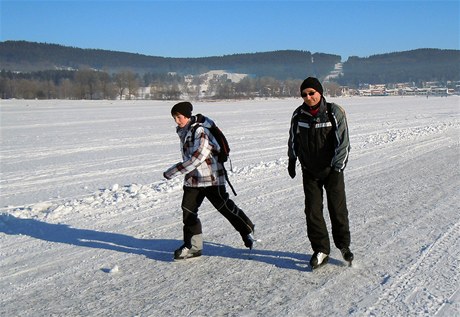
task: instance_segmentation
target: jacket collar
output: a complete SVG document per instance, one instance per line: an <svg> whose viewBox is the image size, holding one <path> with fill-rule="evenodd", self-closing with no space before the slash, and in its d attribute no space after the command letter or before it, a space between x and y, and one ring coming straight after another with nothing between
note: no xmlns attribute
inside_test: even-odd
<svg viewBox="0 0 460 317"><path fill-rule="evenodd" d="M319 109L318 114L324 112L326 112L327 108L326 100L325 99L323 95L319 103L315 106L313 108L319 107ZM301 112L306 114L312 116L311 112L310 111L310 107L305 103L304 102L301 106Z"/></svg>

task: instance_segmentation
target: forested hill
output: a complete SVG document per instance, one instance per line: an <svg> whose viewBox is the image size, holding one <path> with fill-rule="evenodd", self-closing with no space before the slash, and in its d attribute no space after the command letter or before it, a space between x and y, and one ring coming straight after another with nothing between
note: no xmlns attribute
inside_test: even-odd
<svg viewBox="0 0 460 317"><path fill-rule="evenodd" d="M212 70L223 70L228 72L248 74L254 77L271 77L279 80L292 79L297 80L311 75L322 78L328 75L341 60L341 56L323 53L312 53L308 51L290 50L194 58L178 58L151 56L132 53L95 49L84 49L53 44L19 41L0 42L0 70L26 72L50 70L67 70L90 69L100 70L110 73L129 71L142 75L147 73L154 74L176 73L180 76L202 74ZM333 80L344 86L359 87L360 84L369 84L407 82L419 83L429 81L460 81L460 50L424 49L390 53L363 57L352 56L343 64L342 75Z"/></svg>
<svg viewBox="0 0 460 317"><path fill-rule="evenodd" d="M194 58L175 58L161 57L96 49L84 49L53 44L40 43L21 41L6 41L0 43L0 69L8 71L18 71L25 72L60 69L79 69L88 68L102 70L111 73L129 70L139 74L150 73L163 73L174 72L181 75L206 73L211 70L224 70L229 72L249 74L258 77L268 76L278 79L302 79L308 74L312 74L318 77L324 77L333 69L335 64L341 62L341 57L337 55L318 53L313 54L307 51L285 50L279 51Z"/></svg>
<svg viewBox="0 0 460 317"><path fill-rule="evenodd" d="M358 87L360 83L374 84L384 83L411 82L419 83L425 81L438 81L442 82L451 81L460 81L460 50L423 49L411 50L413 51L398 52L371 56L366 58L354 57L350 57L343 65L343 76L337 80L340 84L349 86Z"/></svg>

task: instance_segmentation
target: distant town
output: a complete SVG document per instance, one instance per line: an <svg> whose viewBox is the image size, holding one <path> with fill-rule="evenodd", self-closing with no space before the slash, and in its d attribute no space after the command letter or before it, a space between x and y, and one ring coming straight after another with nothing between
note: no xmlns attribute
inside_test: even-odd
<svg viewBox="0 0 460 317"><path fill-rule="evenodd" d="M437 96L460 95L460 81L454 82L447 82L447 86L437 81L423 83L423 87L418 87L413 83L380 84L370 85L371 84L363 85L358 89L353 89L346 87L341 87L342 96L427 96Z"/></svg>

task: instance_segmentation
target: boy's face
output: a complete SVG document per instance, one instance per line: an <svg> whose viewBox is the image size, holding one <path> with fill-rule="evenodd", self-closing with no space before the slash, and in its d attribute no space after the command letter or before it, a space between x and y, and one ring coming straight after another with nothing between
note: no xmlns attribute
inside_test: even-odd
<svg viewBox="0 0 460 317"><path fill-rule="evenodd" d="M190 119L181 114L177 113L173 115L173 117L177 125L181 128L182 128L186 126Z"/></svg>

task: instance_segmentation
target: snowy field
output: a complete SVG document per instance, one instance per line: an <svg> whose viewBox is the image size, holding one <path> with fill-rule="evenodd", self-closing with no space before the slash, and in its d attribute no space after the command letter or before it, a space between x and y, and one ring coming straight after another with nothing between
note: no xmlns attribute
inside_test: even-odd
<svg viewBox="0 0 460 317"><path fill-rule="evenodd" d="M313 272L307 267L312 252L306 237L301 176L291 180L287 173L287 142L290 116L301 99L195 103L195 113L203 113L215 119L230 140L233 169L229 176L239 195L233 199L256 223L256 237L261 240L251 253L245 248L238 234L207 201L200 210L205 240L203 257L182 262L172 262L172 251L181 245L182 231L181 216L182 178L165 181L161 172L180 159L178 139L170 112L173 102L143 101L55 101L1 100L0 316L358 316L460 316L460 174L460 97L451 96L446 98L390 97L329 99L342 105L347 111L352 151L345 174L352 235L353 267L346 267L337 249L333 248L329 264Z"/></svg>

